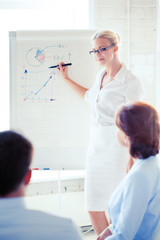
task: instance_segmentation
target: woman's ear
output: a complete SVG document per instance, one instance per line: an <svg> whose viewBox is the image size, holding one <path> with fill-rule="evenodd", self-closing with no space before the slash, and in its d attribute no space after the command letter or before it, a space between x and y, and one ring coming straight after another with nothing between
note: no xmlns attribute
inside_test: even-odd
<svg viewBox="0 0 160 240"><path fill-rule="evenodd" d="M124 134L124 142L127 147L129 147L130 143L129 138L128 136Z"/></svg>
<svg viewBox="0 0 160 240"><path fill-rule="evenodd" d="M119 51L118 50L118 46L116 45L114 49L115 52Z"/></svg>
<svg viewBox="0 0 160 240"><path fill-rule="evenodd" d="M24 184L27 185L29 184L32 174L32 173L31 169L28 169L28 173L27 171L25 178L24 179Z"/></svg>

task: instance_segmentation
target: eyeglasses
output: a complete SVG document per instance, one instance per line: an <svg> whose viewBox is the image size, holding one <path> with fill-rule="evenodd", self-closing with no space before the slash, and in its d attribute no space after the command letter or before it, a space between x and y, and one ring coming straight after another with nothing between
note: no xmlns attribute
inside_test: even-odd
<svg viewBox="0 0 160 240"><path fill-rule="evenodd" d="M92 50L88 52L92 55L93 53L94 55L98 53L100 54L104 51L106 51L106 50L115 46L115 44L111 44L113 45L103 48L101 48L97 50Z"/></svg>

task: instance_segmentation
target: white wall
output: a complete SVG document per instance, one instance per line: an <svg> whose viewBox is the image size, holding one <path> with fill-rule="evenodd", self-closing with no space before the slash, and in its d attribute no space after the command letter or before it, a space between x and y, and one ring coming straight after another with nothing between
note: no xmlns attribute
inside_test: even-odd
<svg viewBox="0 0 160 240"><path fill-rule="evenodd" d="M157 0L94 0L90 0L91 6L90 27L97 29L104 28L108 29L112 29L120 33L122 38L121 55L122 59L136 75L142 79L144 85L145 93L145 100L152 104L156 105L156 38L156 8L158 7Z"/></svg>

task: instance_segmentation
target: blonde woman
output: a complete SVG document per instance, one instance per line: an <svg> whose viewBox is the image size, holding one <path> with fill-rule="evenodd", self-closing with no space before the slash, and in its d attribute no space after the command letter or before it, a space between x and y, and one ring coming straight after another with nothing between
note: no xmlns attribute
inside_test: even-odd
<svg viewBox="0 0 160 240"><path fill-rule="evenodd" d="M102 68L97 75L97 79L94 85L90 90L78 84L69 78L68 73L68 67L63 67L61 62L59 66L60 75L78 94L91 104L92 116L90 137L87 156L85 180L85 199L86 209L88 210L92 224L98 236L108 225L108 222L106 212L108 200L111 194L117 186L119 182L125 174L127 161L129 168L132 166L132 159L129 155L125 147L119 145L116 136L116 127L114 121L114 117L117 107L121 104L130 101L140 100L142 96L142 86L140 80L129 71L124 63L121 62L118 54L120 39L119 33L109 30L103 30L96 32L92 38L92 45L93 47L90 53Z"/></svg>

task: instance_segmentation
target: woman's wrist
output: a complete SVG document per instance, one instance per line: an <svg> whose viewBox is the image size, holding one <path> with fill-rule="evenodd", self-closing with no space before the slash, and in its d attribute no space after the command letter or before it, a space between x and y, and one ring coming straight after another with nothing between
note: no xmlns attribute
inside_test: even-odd
<svg viewBox="0 0 160 240"><path fill-rule="evenodd" d="M69 80L71 79L67 76L64 76L63 79L68 81Z"/></svg>

